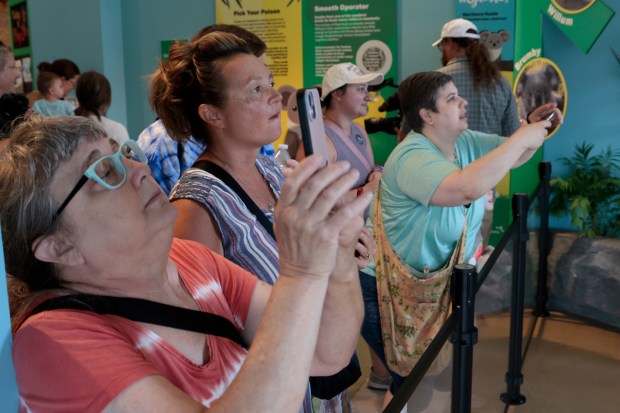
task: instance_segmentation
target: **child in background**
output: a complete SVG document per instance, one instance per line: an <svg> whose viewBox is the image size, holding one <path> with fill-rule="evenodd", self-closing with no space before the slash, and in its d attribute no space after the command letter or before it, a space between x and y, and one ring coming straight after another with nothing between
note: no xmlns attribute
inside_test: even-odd
<svg viewBox="0 0 620 413"><path fill-rule="evenodd" d="M64 96L64 91L62 87L62 80L57 74L50 72L40 72L37 78L37 87L39 91L41 91L43 98L36 101L33 106L32 110L45 116L70 116L75 114L72 106L68 101L61 100Z"/></svg>
<svg viewBox="0 0 620 413"><path fill-rule="evenodd" d="M76 89L76 95L79 105L75 110L75 115L89 118L105 130L107 135L117 141L119 144L129 139L128 131L124 125L105 116L111 104L112 92L110 83L106 77L102 74L94 71L87 71L80 76L77 82Z"/></svg>
<svg viewBox="0 0 620 413"><path fill-rule="evenodd" d="M77 107L77 101L74 96L69 95L75 88L78 78L79 80L80 72L79 67L71 60L62 58L55 60L51 63L46 61L40 62L37 66L38 73L47 72L54 73L61 77L63 91L64 91L63 99L71 103L74 108ZM30 104L34 106L34 102L42 98L42 93L37 89L27 94Z"/></svg>

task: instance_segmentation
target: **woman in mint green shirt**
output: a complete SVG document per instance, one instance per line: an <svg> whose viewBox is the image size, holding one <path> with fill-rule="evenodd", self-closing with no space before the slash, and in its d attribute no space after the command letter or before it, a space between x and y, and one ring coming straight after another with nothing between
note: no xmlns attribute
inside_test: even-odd
<svg viewBox="0 0 620 413"><path fill-rule="evenodd" d="M562 115L554 104L546 104L533 111L529 118L537 121L529 125L523 120L521 128L508 138L469 130L467 120L467 101L460 96L450 76L439 72L422 72L410 76L400 84L398 92L403 114L412 131L392 152L385 165L380 188L382 215L387 238L395 254L411 268L417 278L428 278L444 266L452 254L462 233L466 210L468 225L465 260L472 256L476 247L474 241L482 221L485 193L497 185L509 170L525 163L543 143L551 122L542 119L551 112L556 113L555 123L562 122ZM394 393L402 383L403 377L395 377L390 392ZM364 271L374 277L375 268L372 264ZM368 222L372 227L372 217Z"/></svg>

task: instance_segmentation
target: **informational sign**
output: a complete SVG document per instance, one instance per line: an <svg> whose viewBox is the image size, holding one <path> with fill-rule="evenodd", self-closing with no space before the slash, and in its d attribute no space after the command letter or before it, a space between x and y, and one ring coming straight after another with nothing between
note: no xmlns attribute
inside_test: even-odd
<svg viewBox="0 0 620 413"><path fill-rule="evenodd" d="M338 2L331 0L303 1L303 34L304 82L305 86L320 85L323 77L328 68L337 63L352 62L366 72L382 72L386 79L396 79L397 72L396 56L397 46L396 1L376 1L342 0ZM383 164L396 144L395 136L384 132L369 133L376 163ZM381 118L397 116L396 112L387 113L378 111L381 104L397 90L393 87L386 87L375 93L369 105L369 113L367 118Z"/></svg>
<svg viewBox="0 0 620 413"><path fill-rule="evenodd" d="M219 23L239 25L260 37L268 46L264 59L272 72L277 88L289 85L295 89L304 85L302 66L302 5L300 0L285 1L281 0L247 0L239 1L217 0L216 5L216 22Z"/></svg>
<svg viewBox="0 0 620 413"><path fill-rule="evenodd" d="M294 95L294 91L304 85L302 66L302 6L300 0L246 0L240 1L216 0L216 22L220 24L233 24L243 27L260 37L268 46L266 53L263 57L273 74L276 86L283 97L282 104L284 122L282 136L276 141L283 142L288 122L286 109L290 97Z"/></svg>
<svg viewBox="0 0 620 413"><path fill-rule="evenodd" d="M217 0L216 5L216 23L237 24L258 35L268 46L265 59L273 73L276 84L283 97L283 110L287 109L296 89L320 85L327 69L336 63L351 62L367 72L382 72L386 78L396 79L396 60L397 40L395 0L378 1L326 0L247 0L239 1ZM395 136L379 132L370 135L376 162L381 164L395 145ZM387 113L379 112L378 108L387 96L395 92L395 87L386 87L373 94L373 100L369 105L369 117L385 117Z"/></svg>
<svg viewBox="0 0 620 413"><path fill-rule="evenodd" d="M458 1L456 5L456 14L457 16L468 20L475 24L481 35L480 42L486 46L488 50L492 61L496 62L501 71L511 71L509 81L512 76L513 66L515 35L515 10L516 0L506 0L501 2Z"/></svg>
<svg viewBox="0 0 620 413"><path fill-rule="evenodd" d="M347 0L336 2L327 0L304 1L303 47L304 51L304 80L311 84L320 84L324 74L330 66L343 62L351 62L368 72L381 72L388 76L395 73L394 56L392 50L396 51L396 17L395 2L361 2L353 0Z"/></svg>

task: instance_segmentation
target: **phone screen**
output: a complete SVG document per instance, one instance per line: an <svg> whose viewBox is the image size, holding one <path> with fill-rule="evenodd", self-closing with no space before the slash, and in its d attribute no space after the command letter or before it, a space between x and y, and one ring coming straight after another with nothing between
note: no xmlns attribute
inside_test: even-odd
<svg viewBox="0 0 620 413"><path fill-rule="evenodd" d="M323 121L323 116L321 106L321 102L317 88L306 88L298 90L296 95L302 139L305 155L308 156L314 153L319 153L323 156L326 165L328 158L328 152Z"/></svg>

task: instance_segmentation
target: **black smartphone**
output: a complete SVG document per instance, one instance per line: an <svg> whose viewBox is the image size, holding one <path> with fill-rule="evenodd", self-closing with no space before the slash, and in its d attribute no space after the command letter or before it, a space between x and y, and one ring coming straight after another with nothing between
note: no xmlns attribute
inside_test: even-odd
<svg viewBox="0 0 620 413"><path fill-rule="evenodd" d="M297 90L296 96L302 139L305 155L308 156L315 153L320 153L327 164L328 156L328 151L324 128L320 97L317 88L305 88Z"/></svg>
<svg viewBox="0 0 620 413"><path fill-rule="evenodd" d="M544 120L551 121L555 116L555 112L551 112L545 119L544 117Z"/></svg>

